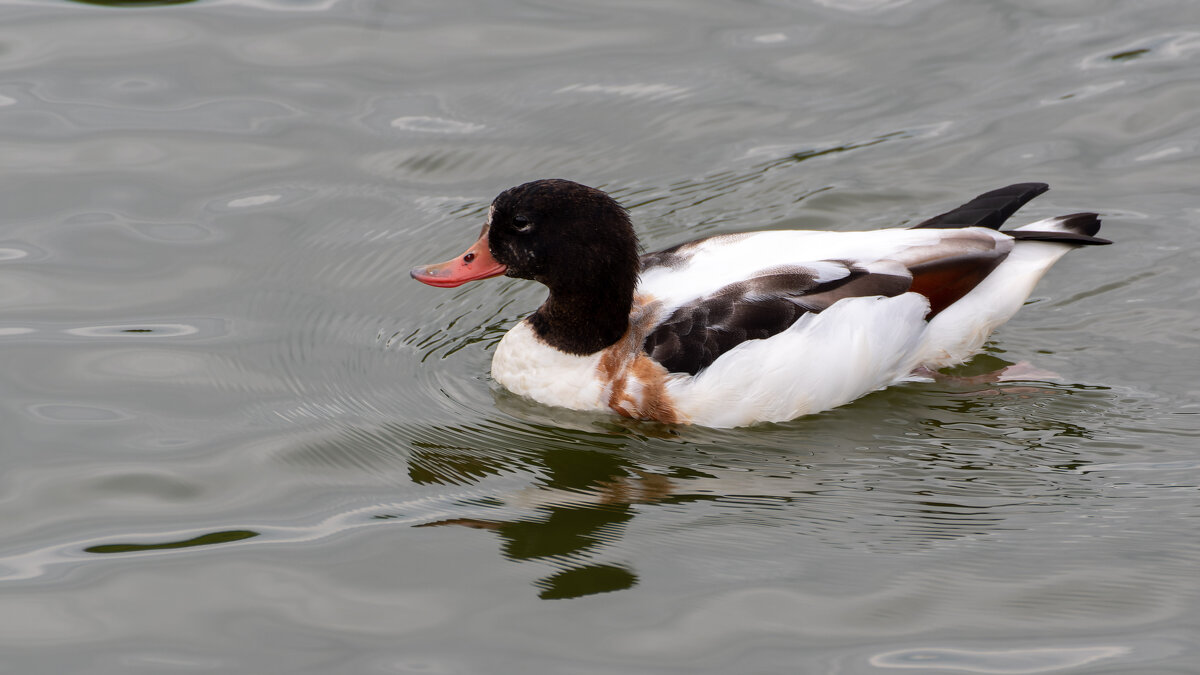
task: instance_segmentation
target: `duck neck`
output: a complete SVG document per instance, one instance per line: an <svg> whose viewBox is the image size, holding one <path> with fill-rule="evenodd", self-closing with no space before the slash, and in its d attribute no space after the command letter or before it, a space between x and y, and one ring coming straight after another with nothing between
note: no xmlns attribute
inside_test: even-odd
<svg viewBox="0 0 1200 675"><path fill-rule="evenodd" d="M599 296L594 292L575 292L552 288L549 297L528 319L540 339L563 352L578 355L588 355L599 351L619 341L628 329L633 299L633 289L610 295Z"/></svg>

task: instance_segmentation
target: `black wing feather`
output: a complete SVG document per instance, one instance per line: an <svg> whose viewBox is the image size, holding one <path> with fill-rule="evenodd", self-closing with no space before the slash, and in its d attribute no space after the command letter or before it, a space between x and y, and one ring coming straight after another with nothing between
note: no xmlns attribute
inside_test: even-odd
<svg viewBox="0 0 1200 675"><path fill-rule="evenodd" d="M1044 183L1022 183L1008 186L987 192L956 208L916 225L910 229L927 228L950 229L976 226L997 229L1024 204L1048 190L1049 186Z"/></svg>
<svg viewBox="0 0 1200 675"><path fill-rule="evenodd" d="M845 277L819 284L810 270L800 267L757 277L725 287L713 294L679 307L644 340L643 350L670 372L696 374L723 354L747 340L768 338L785 330L807 312L818 313L844 297L880 295L891 297L907 291L912 278L898 275L875 273L843 263L849 272Z"/></svg>

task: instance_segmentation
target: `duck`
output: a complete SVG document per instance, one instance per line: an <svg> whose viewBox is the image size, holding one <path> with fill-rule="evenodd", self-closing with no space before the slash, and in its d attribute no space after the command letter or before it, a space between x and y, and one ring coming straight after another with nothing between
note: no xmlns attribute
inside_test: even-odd
<svg viewBox="0 0 1200 675"><path fill-rule="evenodd" d="M980 350L989 336L1019 310L1047 270L1071 249L1112 243L1097 237L1101 221L1096 213L1076 213L1043 219L1004 232L999 229L1021 206L1049 189L1045 183L1019 183L986 192L958 207L912 226L860 231L770 230L716 234L642 255L628 211L605 191L564 179L540 179L504 190L490 205L478 239L464 253L445 262L413 268L410 276L427 285L446 288L501 275L541 283L550 291L542 305L506 332L494 349L491 377L506 390L548 406L603 412L670 425L690 424L721 428L783 422L840 406L880 389L967 361Z"/></svg>

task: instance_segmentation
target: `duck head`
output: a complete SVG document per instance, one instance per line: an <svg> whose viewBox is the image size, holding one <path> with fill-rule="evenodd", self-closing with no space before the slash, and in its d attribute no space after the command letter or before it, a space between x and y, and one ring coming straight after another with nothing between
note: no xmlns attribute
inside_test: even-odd
<svg viewBox="0 0 1200 675"><path fill-rule="evenodd" d="M446 262L412 269L410 276L431 286L454 287L470 281L503 275L537 281L550 288L550 296L531 318L535 330L546 340L571 353L588 353L617 341L625 331L640 267L637 239L626 210L603 191L564 179L543 179L508 189L494 199L478 240L461 255Z"/></svg>
<svg viewBox="0 0 1200 675"><path fill-rule="evenodd" d="M410 275L421 282L437 287L454 287L467 282L501 275L538 281L554 291L577 293L600 285L632 294L638 270L637 240L626 210L603 191L563 179L543 179L508 189L494 199L478 240L461 255L446 262L414 268Z"/></svg>

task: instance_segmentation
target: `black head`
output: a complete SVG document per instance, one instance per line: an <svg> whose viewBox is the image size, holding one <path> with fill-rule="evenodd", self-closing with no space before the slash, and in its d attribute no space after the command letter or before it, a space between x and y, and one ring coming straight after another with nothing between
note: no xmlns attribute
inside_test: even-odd
<svg viewBox="0 0 1200 675"><path fill-rule="evenodd" d="M547 286L554 292L577 294L598 291L631 299L639 268L637 239L625 209L603 191L563 179L542 179L508 189L493 200L487 234L491 255L507 268L506 276L535 280Z"/></svg>

